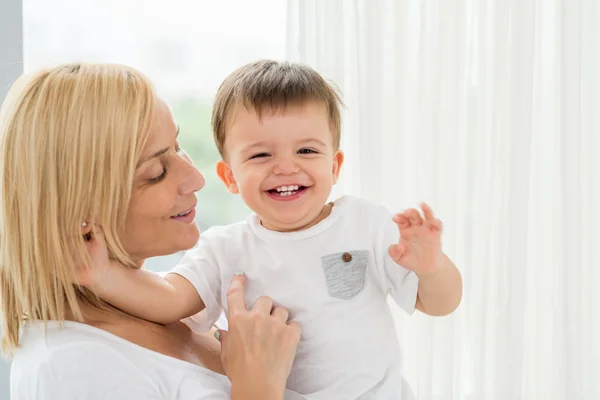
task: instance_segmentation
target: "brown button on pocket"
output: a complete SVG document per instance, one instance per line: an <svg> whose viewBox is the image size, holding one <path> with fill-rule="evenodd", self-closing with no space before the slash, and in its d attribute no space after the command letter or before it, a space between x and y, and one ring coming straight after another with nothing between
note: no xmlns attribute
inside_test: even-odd
<svg viewBox="0 0 600 400"><path fill-rule="evenodd" d="M346 252L342 254L342 260L347 263L351 261L352 261L352 255L350 253Z"/></svg>

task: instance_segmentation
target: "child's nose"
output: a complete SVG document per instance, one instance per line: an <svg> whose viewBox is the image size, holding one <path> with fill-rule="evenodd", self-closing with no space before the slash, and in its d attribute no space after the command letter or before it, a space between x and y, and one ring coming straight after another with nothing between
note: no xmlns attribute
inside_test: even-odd
<svg viewBox="0 0 600 400"><path fill-rule="evenodd" d="M286 158L288 159L281 159L277 161L273 170L274 174L285 175L289 175L294 174L299 172L299 167L297 163L292 159Z"/></svg>

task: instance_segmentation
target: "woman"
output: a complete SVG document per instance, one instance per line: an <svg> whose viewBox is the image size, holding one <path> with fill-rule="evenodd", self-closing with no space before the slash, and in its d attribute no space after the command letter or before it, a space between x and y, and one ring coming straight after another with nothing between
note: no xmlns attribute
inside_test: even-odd
<svg viewBox="0 0 600 400"><path fill-rule="evenodd" d="M299 338L299 326L287 322L287 312L264 299L249 311L244 304L244 276L234 277L228 299L235 309L229 315L230 332L221 334L222 347L213 337L194 333L181 323L166 327L138 319L101 302L91 291L78 284L97 258L108 255L124 264L139 271L145 259L191 248L200 236L194 220L195 192L203 187L204 179L177 144L177 127L166 104L158 99L149 81L139 72L122 66L74 64L45 70L19 80L10 91L0 111L0 285L2 305L3 351L14 355L11 376L11 399L284 399L285 384Z"/></svg>

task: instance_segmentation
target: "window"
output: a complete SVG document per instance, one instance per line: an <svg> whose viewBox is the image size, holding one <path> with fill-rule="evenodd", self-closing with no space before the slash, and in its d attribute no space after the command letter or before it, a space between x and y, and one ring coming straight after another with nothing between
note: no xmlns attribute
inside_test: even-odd
<svg viewBox="0 0 600 400"><path fill-rule="evenodd" d="M89 0L65 0L49 2L45 0L23 0L24 66L26 71L64 62L84 61L89 62L112 62L126 64L139 69L153 80L159 92L170 104L180 128L180 144L192 158L206 178L206 186L198 195L197 221L202 231L213 225L227 224L246 217L249 211L240 198L229 194L216 176L215 163L220 159L211 135L210 118L213 97L223 79L236 68L246 63L262 58L284 59L285 55L286 2L279 0L229 0L225 1L171 0L167 3L138 0L107 0L100 2ZM175 264L181 254L149 260L146 267L155 270L166 270Z"/></svg>

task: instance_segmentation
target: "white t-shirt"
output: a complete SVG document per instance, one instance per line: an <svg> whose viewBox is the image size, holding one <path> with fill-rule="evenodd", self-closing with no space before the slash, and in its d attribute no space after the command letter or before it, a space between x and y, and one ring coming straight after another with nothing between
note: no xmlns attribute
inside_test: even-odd
<svg viewBox="0 0 600 400"><path fill-rule="evenodd" d="M84 324L66 321L61 328L57 321L49 321L45 333L43 322L29 322L25 324L18 349L11 365L11 400L201 400L230 400L230 383L227 377L202 367L146 349L103 330ZM289 392L285 398L298 400L302 397Z"/></svg>
<svg viewBox="0 0 600 400"><path fill-rule="evenodd" d="M335 201L330 216L309 229L288 233L273 232L264 228L255 214L245 221L225 227L215 227L202 234L197 248L187 252L173 271L189 280L195 287L206 306L202 312L185 320L194 330L205 331L217 321L223 309L227 310L226 295L230 280L235 272L244 272L248 278L246 305L252 306L260 295L266 295L290 311L291 318L299 323L302 329L301 340L287 387L311 399L395 399L410 400L415 398L402 377L399 342L387 301L388 294L410 315L414 310L418 284L416 275L393 262L387 253L388 246L399 241L399 231L387 209L347 195Z"/></svg>

